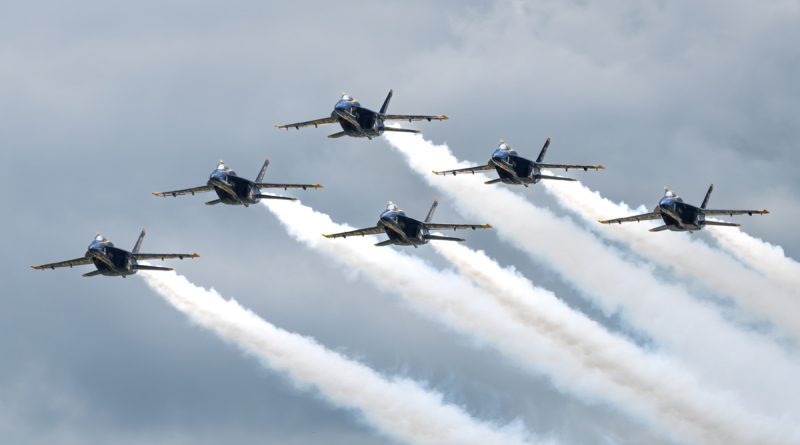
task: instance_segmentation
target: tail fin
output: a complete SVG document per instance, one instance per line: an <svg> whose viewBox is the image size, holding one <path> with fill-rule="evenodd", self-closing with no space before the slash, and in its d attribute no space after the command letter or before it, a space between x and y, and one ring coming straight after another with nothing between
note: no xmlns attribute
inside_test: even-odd
<svg viewBox="0 0 800 445"><path fill-rule="evenodd" d="M142 244L144 237L146 233L144 228L142 230L132 250L132 253L138 253Z"/></svg>
<svg viewBox="0 0 800 445"><path fill-rule="evenodd" d="M385 114L388 108L391 99L393 94L393 90L390 89L390 90L381 108L379 113L381 114Z"/></svg>
<svg viewBox="0 0 800 445"><path fill-rule="evenodd" d="M262 181L267 169L270 162L269 159L266 159L254 182L258 183Z"/></svg>
<svg viewBox="0 0 800 445"><path fill-rule="evenodd" d="M546 152L549 146L551 141L551 137L548 137L541 150L536 160L537 164L543 162Z"/></svg>
<svg viewBox="0 0 800 445"><path fill-rule="evenodd" d="M701 205L701 208L704 209L706 208L711 194L713 190L714 185L712 183L709 188Z"/></svg>
<svg viewBox="0 0 800 445"><path fill-rule="evenodd" d="M431 221L433 216L436 209L438 205L438 201L436 200L435 199L424 221L426 223L432 222Z"/></svg>

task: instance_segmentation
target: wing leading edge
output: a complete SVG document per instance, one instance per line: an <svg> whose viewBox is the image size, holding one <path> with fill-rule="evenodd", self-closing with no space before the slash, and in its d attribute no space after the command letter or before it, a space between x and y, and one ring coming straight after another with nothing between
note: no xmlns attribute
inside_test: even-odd
<svg viewBox="0 0 800 445"><path fill-rule="evenodd" d="M628 222L637 222L649 220L653 220L661 218L661 214L658 212L651 212L648 213L626 217L599 221L600 223L605 224L610 224Z"/></svg>
<svg viewBox="0 0 800 445"><path fill-rule="evenodd" d="M445 115L410 115L388 114L382 114L380 116L382 120L406 120L410 122L415 121L422 121L426 120L430 122L430 121L435 120L445 120L450 119Z"/></svg>
<svg viewBox="0 0 800 445"><path fill-rule="evenodd" d="M39 270L48 269L52 269L64 267L72 267L82 265L87 265L92 264L92 259L88 257L82 257L74 259L58 262L35 266L30 266L34 269Z"/></svg>
<svg viewBox="0 0 800 445"><path fill-rule="evenodd" d="M434 174L439 175L446 175L450 174L455 175L468 173L475 174L476 172L493 170L495 167L492 165L486 164L488 165L477 166L458 169L441 171L433 171Z"/></svg>
<svg viewBox="0 0 800 445"><path fill-rule="evenodd" d="M701 209L702 213L706 215L727 215L731 216L738 215L748 215L752 216L754 214L767 214L770 212L766 209L758 210L733 210L711 209Z"/></svg>
<svg viewBox="0 0 800 445"><path fill-rule="evenodd" d="M488 229L493 227L489 224L455 224L433 223L425 223L427 228L433 230L437 230L450 229L454 230L473 229L471 230L480 229Z"/></svg>
<svg viewBox="0 0 800 445"><path fill-rule="evenodd" d="M587 165L565 164L557 164L541 163L536 164L541 168L559 169L563 169L567 171L571 169L581 170L587 171L590 169L598 171L606 168L602 165Z"/></svg>
<svg viewBox="0 0 800 445"><path fill-rule="evenodd" d="M292 184L270 183L255 183L255 186L259 188L282 188L285 190L290 188L297 189L320 188L324 187L320 184Z"/></svg>
<svg viewBox="0 0 800 445"><path fill-rule="evenodd" d="M336 123L337 119L334 117L327 117L324 118L307 121L288 124L281 124L275 125L276 128L283 129L293 128L298 129L302 127L312 126L317 127L320 125L331 124Z"/></svg>
<svg viewBox="0 0 800 445"><path fill-rule="evenodd" d="M332 234L324 234L323 236L327 238L345 238L349 236L358 236L373 235L378 234L385 233L383 227L379 226L368 228Z"/></svg>
<svg viewBox="0 0 800 445"><path fill-rule="evenodd" d="M189 258L196 258L200 255L196 253L171 253L167 254L151 253L136 253L131 255L137 260L159 259L163 260L169 258L176 258L180 259Z"/></svg>
<svg viewBox="0 0 800 445"><path fill-rule="evenodd" d="M153 192L152 195L162 197L170 196L174 197L176 196L189 194L193 195L197 193L203 193L212 191L213 187L207 185L186 189L163 192Z"/></svg>

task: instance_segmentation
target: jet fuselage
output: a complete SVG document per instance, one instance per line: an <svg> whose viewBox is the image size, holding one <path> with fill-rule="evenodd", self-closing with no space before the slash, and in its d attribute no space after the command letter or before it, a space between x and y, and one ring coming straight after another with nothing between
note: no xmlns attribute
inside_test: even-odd
<svg viewBox="0 0 800 445"><path fill-rule="evenodd" d="M502 182L506 184L537 184L541 179L541 172L539 167L533 162L525 158L518 155L516 151L512 150L507 150L498 148L493 153L489 162L494 166ZM512 174L509 170L513 171L516 174Z"/></svg>
<svg viewBox="0 0 800 445"><path fill-rule="evenodd" d="M116 247L110 241L104 240L103 241L93 240L87 249L86 256L91 258L93 263L101 274L107 276L123 276L132 275L136 273L135 267L137 263L130 252Z"/></svg>
<svg viewBox="0 0 800 445"><path fill-rule="evenodd" d="M657 208L661 215L661 217L668 229L672 231L692 231L701 230L705 225L705 217L698 207L684 203L680 197L673 197L665 196L659 202Z"/></svg>
<svg viewBox="0 0 800 445"><path fill-rule="evenodd" d="M237 176L233 170L223 170L217 169L212 172L206 184L212 187L222 203L230 205L246 205L255 204L260 201L258 189L252 181Z"/></svg>
<svg viewBox="0 0 800 445"><path fill-rule="evenodd" d="M336 119L342 128L346 135L354 137L366 137L370 138L377 137L383 134L384 130L384 123L379 114L366 108L362 107L358 101L349 101L340 99L336 104L331 116Z"/></svg>
<svg viewBox="0 0 800 445"><path fill-rule="evenodd" d="M409 246L416 245L422 245L428 243L427 237L429 234L427 227L420 221L406 216L404 211L398 210L391 210L387 209L381 213L378 225L383 227L386 234L394 242L392 244Z"/></svg>

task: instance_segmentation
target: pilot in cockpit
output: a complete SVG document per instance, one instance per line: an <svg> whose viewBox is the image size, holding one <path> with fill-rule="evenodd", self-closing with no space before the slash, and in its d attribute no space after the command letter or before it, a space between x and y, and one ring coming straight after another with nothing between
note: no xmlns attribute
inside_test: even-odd
<svg viewBox="0 0 800 445"><path fill-rule="evenodd" d="M505 143L504 139L501 138L498 147L498 149L506 151L511 151L511 148Z"/></svg>
<svg viewBox="0 0 800 445"><path fill-rule="evenodd" d="M224 171L229 171L229 168L226 167L224 161L222 160L220 160L217 167L217 170Z"/></svg>
<svg viewBox="0 0 800 445"><path fill-rule="evenodd" d="M105 238L98 232L94 240L97 242L101 242L105 241Z"/></svg>
<svg viewBox="0 0 800 445"><path fill-rule="evenodd" d="M387 204L387 210L396 212L400 210L399 209L398 206L391 201L388 201Z"/></svg>
<svg viewBox="0 0 800 445"><path fill-rule="evenodd" d="M665 194L664 196L668 198L676 198L677 196L674 192L666 188L665 189Z"/></svg>

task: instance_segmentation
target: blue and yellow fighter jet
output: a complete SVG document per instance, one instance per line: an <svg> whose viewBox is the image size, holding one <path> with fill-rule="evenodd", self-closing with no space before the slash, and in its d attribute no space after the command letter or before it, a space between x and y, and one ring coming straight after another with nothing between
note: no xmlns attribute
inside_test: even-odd
<svg viewBox="0 0 800 445"><path fill-rule="evenodd" d="M153 195L161 197L201 193L213 191L217 193L218 199L206 202L205 205L213 205L221 203L232 205L242 205L247 206L258 203L262 199L296 200L296 198L273 195L265 195L260 193L260 189L269 188L281 188L285 190L291 188L301 188L305 190L309 188L323 188L321 184L296 184L266 183L262 182L269 163L269 158L264 163L254 182L240 177L232 170L225 165L224 161L220 160L218 166L211 174L206 185L192 188L165 192L153 192Z"/></svg>
<svg viewBox="0 0 800 445"><path fill-rule="evenodd" d="M484 182L489 185L500 182L507 184L520 184L527 187L531 184L535 184L544 179L551 180L576 181L575 179L557 176L546 175L542 174L541 169L563 169L567 171L571 169L594 170L603 170L604 166L598 165L552 164L543 162L547 150L552 140L548 137L536 160L532 161L520 156L501 139L499 144L486 165L443 171L434 171L433 173L439 175L454 175L468 173L472 174L482 171L495 170L500 177Z"/></svg>
<svg viewBox="0 0 800 445"><path fill-rule="evenodd" d="M296 123L275 125L280 129L296 128L311 126L318 127L319 125L339 123L343 131L331 134L328 138L338 138L344 136L373 138L382 135L384 131L420 133L419 130L385 127L384 122L388 120L428 121L449 119L446 115L405 115L387 114L387 109L393 94L391 89L378 113L361 106L359 102L344 92L331 113L330 117Z"/></svg>
<svg viewBox="0 0 800 445"><path fill-rule="evenodd" d="M461 242L465 239L430 234L430 230L450 229L454 230L463 229L486 229L492 226L488 224L452 224L432 223L431 220L439 202L434 201L424 221L420 221L409 217L393 203L389 201L386 209L380 215L377 225L373 227L334 234L324 234L325 238L345 238L349 236L360 236L384 233L389 236L389 239L375 244L375 246L400 245L417 247L426 244L432 240L455 241Z"/></svg>
<svg viewBox="0 0 800 445"><path fill-rule="evenodd" d="M94 264L97 270L83 274L84 278L97 275L114 276L120 276L124 277L135 274L139 270L169 271L173 268L137 264L139 260L176 258L182 259L200 257L197 253L139 253L146 230L142 230L140 235L131 252L114 246L115 245L98 233L95 238L90 244L84 256L80 258L31 267L38 270Z"/></svg>
<svg viewBox="0 0 800 445"><path fill-rule="evenodd" d="M603 224L608 224L648 220L663 219L664 225L650 229L651 233L666 230L695 232L708 225L737 227L741 224L718 221L709 221L704 218L709 215L738 215L769 214L768 210L732 210L706 209L714 185L711 184L700 207L684 203L683 199L678 196L672 191L665 187L665 193L652 212L633 216L598 221Z"/></svg>

